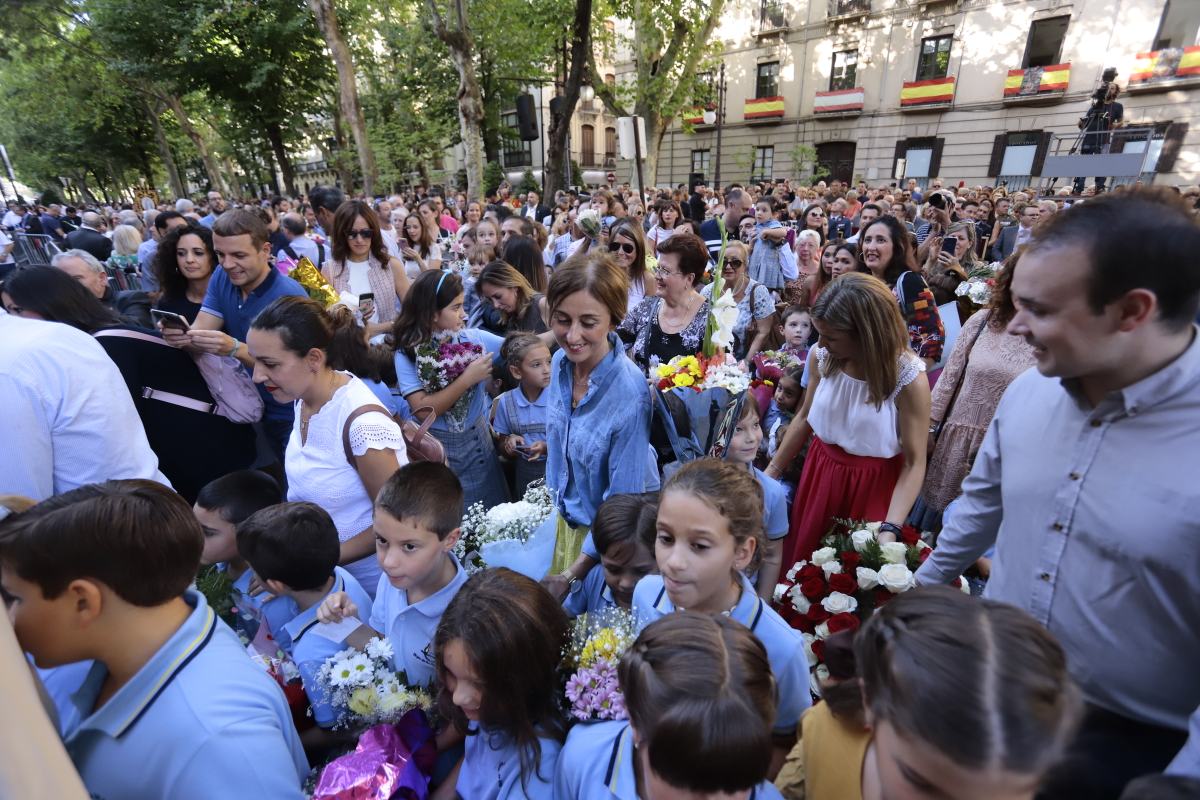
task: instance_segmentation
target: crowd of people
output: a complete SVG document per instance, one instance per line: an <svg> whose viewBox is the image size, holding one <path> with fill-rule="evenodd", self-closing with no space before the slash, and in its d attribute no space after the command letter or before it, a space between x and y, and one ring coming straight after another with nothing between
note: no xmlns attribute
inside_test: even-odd
<svg viewBox="0 0 1200 800"><path fill-rule="evenodd" d="M10 206L4 228L55 240L50 265L0 264L0 402L9 412L7 454L0 466L0 582L15 638L0 630L5 682L44 699L23 743L30 757L0 769L0 795L74 797L301 797L310 769L348 747L309 671L332 653L386 635L397 671L438 698L432 798L1040 798L1200 797L1200 607L1196 599L1200 494L1200 228L1193 199L1163 188L1127 187L1085 198L941 184L925 186L798 182L561 192L548 199L502 185L484 201L432 189L364 199L319 186L302 198L230 201L217 192L144 210ZM931 547L907 590L850 629L815 641L782 612L778 585L817 557L830 526L846 520L876 523L882 547L917 532ZM571 618L615 607L633 613L640 633L617 670L628 719L572 725L565 711L562 660ZM544 576L491 568L469 574L455 554L466 510L516 501L542 481L552 497L555 550ZM227 576L238 615L269 632L305 676L312 717L303 725L195 584L202 569ZM719 310L732 307L726 364L747 376L747 390L716 395L660 387L662 370L709 347Z"/></svg>

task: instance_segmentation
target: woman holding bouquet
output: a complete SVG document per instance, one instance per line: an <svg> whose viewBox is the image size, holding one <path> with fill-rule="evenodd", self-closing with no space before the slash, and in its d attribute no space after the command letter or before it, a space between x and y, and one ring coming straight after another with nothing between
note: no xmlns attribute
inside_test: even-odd
<svg viewBox="0 0 1200 800"><path fill-rule="evenodd" d="M428 405L439 416L429 431L443 444L449 465L464 486L464 510L481 501L486 509L508 500L508 491L489 430L487 384L491 379L493 366L499 362L503 338L481 329L464 329L466 319L463 288L460 276L448 271L425 271L417 277L391 335L399 389L414 410Z"/></svg>
<svg viewBox="0 0 1200 800"><path fill-rule="evenodd" d="M905 522L921 488L925 470L930 393L922 362L911 352L898 305L886 286L875 278L855 273L838 277L823 292L810 314L821 339L808 356L809 387L802 407L790 425L765 473L777 479L799 453L811 434L815 434L801 473L782 563L786 566L809 557L834 518L884 521L898 528Z"/></svg>
<svg viewBox="0 0 1200 800"><path fill-rule="evenodd" d="M331 236L332 257L322 266L322 272L338 293L347 292L359 296L364 325L368 337L390 330L397 315L397 310L409 288L409 281L402 262L389 254L376 212L364 201L350 200L343 203L335 213ZM373 296L370 303L363 302L365 294Z"/></svg>
<svg viewBox="0 0 1200 800"><path fill-rule="evenodd" d="M733 328L734 337L733 354L736 359L751 362L756 354L763 348L770 334L772 321L775 313L775 304L767 288L747 275L748 256L746 246L735 240L727 243L724 257L722 274L725 288L730 290L738 309L738 316ZM701 289L701 296L711 304L713 283Z"/></svg>

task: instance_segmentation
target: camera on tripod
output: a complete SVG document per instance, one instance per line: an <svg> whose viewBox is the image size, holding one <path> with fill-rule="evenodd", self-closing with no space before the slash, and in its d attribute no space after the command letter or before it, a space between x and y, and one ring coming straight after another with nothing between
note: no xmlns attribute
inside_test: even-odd
<svg viewBox="0 0 1200 800"><path fill-rule="evenodd" d="M1094 105L1106 102L1107 96L1111 86L1118 74L1117 68L1109 67L1104 70L1101 77L1101 83L1092 96L1092 101Z"/></svg>

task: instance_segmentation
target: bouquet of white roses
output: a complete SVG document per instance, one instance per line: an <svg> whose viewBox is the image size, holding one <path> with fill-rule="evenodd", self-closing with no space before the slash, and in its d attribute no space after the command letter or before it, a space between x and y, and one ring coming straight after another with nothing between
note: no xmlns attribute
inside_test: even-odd
<svg viewBox="0 0 1200 800"><path fill-rule="evenodd" d="M455 547L455 554L470 573L488 566L509 566L493 562L495 558L489 558L501 543L516 543L512 546L525 545L553 515L555 506L543 479L531 483L520 501L500 504L486 510L482 503L476 503L468 509L462 521L460 538Z"/></svg>
<svg viewBox="0 0 1200 800"><path fill-rule="evenodd" d="M375 637L368 642L364 650L346 649L329 658L317 672L317 682L339 716L334 727L362 729L382 723L395 724L406 713L416 707L426 711L432 707L432 698L426 692L406 686L397 672L392 669L393 649L387 639Z"/></svg>
<svg viewBox="0 0 1200 800"><path fill-rule="evenodd" d="M1001 264L997 262L978 266L969 273L967 279L961 282L955 290L956 296L967 297L972 304L982 307L988 305L991 299L991 294L996 282L995 276Z"/></svg>

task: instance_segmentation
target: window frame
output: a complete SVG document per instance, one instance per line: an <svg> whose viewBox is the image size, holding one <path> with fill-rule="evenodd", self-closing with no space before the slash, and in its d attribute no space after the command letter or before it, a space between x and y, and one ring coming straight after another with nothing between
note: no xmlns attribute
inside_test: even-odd
<svg viewBox="0 0 1200 800"><path fill-rule="evenodd" d="M774 61L760 62L756 67L755 99L771 98L780 96L780 69L781 63L778 59ZM764 75L763 70L774 66L774 72L773 76L767 76L773 80L774 92L763 94L763 89Z"/></svg>
<svg viewBox="0 0 1200 800"><path fill-rule="evenodd" d="M829 87L829 91L836 91L856 88L858 59L860 52L858 48L835 51L832 55ZM849 66L851 73L850 79L846 81L846 65L843 63L843 74L841 78L837 78L838 56L848 55L846 54L854 53L854 63Z"/></svg>
<svg viewBox="0 0 1200 800"><path fill-rule="evenodd" d="M774 145L756 145L754 151L754 159L752 164L750 182L761 182L773 180L773 169Z"/></svg>
<svg viewBox="0 0 1200 800"><path fill-rule="evenodd" d="M594 167L598 166L596 162L595 131L595 126L588 123L583 123L580 129L580 142L579 146L581 167ZM590 144L589 148L585 149L585 144Z"/></svg>
<svg viewBox="0 0 1200 800"><path fill-rule="evenodd" d="M948 77L954 42L955 34L940 34L942 35L923 37L918 48L915 81L936 80ZM945 52L945 69L939 74L922 74L927 64L932 63L936 68L937 58L941 50L940 43L946 40L949 44ZM925 47L927 42L935 42L933 52L929 54L932 61L927 61L927 56L925 52Z"/></svg>
<svg viewBox="0 0 1200 800"><path fill-rule="evenodd" d="M708 176L711 165L711 149L707 148L698 148L691 150L691 172ZM697 156L700 156L700 162L697 166Z"/></svg>
<svg viewBox="0 0 1200 800"><path fill-rule="evenodd" d="M501 113L501 129L506 133L501 138L501 159L505 168L533 166L532 142L520 140L518 114L515 110ZM506 135L512 131L512 136Z"/></svg>
<svg viewBox="0 0 1200 800"><path fill-rule="evenodd" d="M1070 14L1065 14L1031 21L1021 65L1022 69L1028 69L1032 67L1043 67L1057 65L1061 62L1067 32L1070 25ZM1043 64L1031 64L1030 49L1033 43L1035 30L1039 25L1052 22L1062 23L1066 21L1062 28L1062 33L1056 50L1052 57Z"/></svg>

